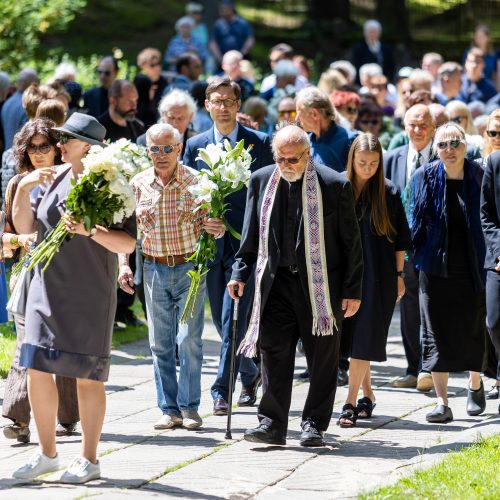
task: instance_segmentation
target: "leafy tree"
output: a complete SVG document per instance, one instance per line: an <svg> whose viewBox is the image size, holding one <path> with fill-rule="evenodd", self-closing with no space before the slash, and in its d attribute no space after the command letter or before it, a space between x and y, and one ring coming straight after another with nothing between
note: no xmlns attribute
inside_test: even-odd
<svg viewBox="0 0 500 500"><path fill-rule="evenodd" d="M0 69L11 73L16 72L28 61L32 60L42 35L53 32L64 30L68 24L85 5L87 0L1 0L0 5Z"/></svg>

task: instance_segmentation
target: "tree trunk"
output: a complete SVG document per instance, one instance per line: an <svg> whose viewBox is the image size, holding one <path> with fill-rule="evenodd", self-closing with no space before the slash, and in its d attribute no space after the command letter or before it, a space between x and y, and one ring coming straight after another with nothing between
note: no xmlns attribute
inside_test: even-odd
<svg viewBox="0 0 500 500"><path fill-rule="evenodd" d="M387 40L396 40L405 44L409 42L411 38L409 29L408 14L405 0L377 0L377 18L382 25L383 29L383 38Z"/></svg>
<svg viewBox="0 0 500 500"><path fill-rule="evenodd" d="M340 19L345 21L349 21L350 13L350 0L309 0L311 17L317 21L322 21L335 19Z"/></svg>

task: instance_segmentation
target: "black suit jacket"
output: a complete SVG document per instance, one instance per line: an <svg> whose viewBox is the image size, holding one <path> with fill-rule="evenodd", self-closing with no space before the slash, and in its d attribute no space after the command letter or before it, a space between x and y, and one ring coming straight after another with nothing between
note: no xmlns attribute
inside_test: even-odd
<svg viewBox="0 0 500 500"><path fill-rule="evenodd" d="M380 63L376 56L369 48L365 40L363 40L354 46L352 56L352 61L357 70L363 65L369 63L375 63L380 64ZM392 47L384 43L381 43L382 62L383 74L391 81L394 79L395 63Z"/></svg>
<svg viewBox="0 0 500 500"><path fill-rule="evenodd" d="M322 192L324 227L324 240L331 301L333 311L338 321L343 318L341 304L342 298L361 299L363 264L361 241L355 210L354 198L351 185L344 176L321 164L315 164ZM252 174L249 184L241 244L233 268L232 279L244 282L248 280L257 258L259 242L259 224L264 192L276 165L270 165ZM261 287L262 297L262 312L273 282L280 261L280 201L275 198L270 223L269 248L268 263L263 275ZM299 273L305 296L309 297L304 237L303 216L300 221L296 249ZM280 197L279 188L276 197Z"/></svg>
<svg viewBox="0 0 500 500"><path fill-rule="evenodd" d="M482 184L481 195L481 222L486 245L485 266L486 269L494 269L500 256L500 150L491 154L488 158Z"/></svg>
<svg viewBox="0 0 500 500"><path fill-rule="evenodd" d="M267 165L274 163L269 138L265 133L255 131L238 124L237 141L244 140L244 147L253 146L250 152L252 159L251 170L253 172ZM193 137L187 141L183 158L183 164L199 171L206 167L205 163L200 160L196 161L199 148L204 148L209 144L215 143L214 127L204 132ZM229 204L229 210L226 215L227 221L241 235L245 210L246 195L247 189L243 189L228 196L225 201ZM229 234L229 241L233 248L233 255L238 249L241 242ZM221 247L226 238L217 240L218 248L218 253L215 260L221 257L223 250Z"/></svg>
<svg viewBox="0 0 500 500"><path fill-rule="evenodd" d="M90 89L84 93L83 97L84 101L84 107L87 111L87 113L97 119L104 113L108 110L109 104L108 95L108 91L102 87L98 87Z"/></svg>

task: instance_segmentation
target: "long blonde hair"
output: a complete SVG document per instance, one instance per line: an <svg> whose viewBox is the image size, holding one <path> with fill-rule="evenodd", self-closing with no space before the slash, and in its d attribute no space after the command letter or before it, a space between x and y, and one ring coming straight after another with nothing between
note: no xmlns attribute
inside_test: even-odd
<svg viewBox="0 0 500 500"><path fill-rule="evenodd" d="M370 133L361 133L355 139L349 151L346 174L353 187L356 192L354 161L357 153L366 151L379 153L379 164L375 174L366 184L360 193L356 193L356 197L360 197L365 204L371 208L370 222L373 230L379 236L384 236L393 243L396 232L390 220L386 199L386 193L384 172L383 165L383 153L381 145L376 136Z"/></svg>

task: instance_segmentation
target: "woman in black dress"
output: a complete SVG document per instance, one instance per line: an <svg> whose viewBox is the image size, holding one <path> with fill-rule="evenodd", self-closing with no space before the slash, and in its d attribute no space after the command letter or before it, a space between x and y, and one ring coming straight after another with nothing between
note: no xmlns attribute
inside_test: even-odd
<svg viewBox="0 0 500 500"><path fill-rule="evenodd" d="M27 299L25 337L21 350L20 365L28 368L28 392L41 446L27 463L14 472L14 477L20 479L33 479L42 474L57 470L60 466L55 441L55 419L57 411L57 394L53 374L76 378L83 440L81 456L75 458L59 480L68 483L82 483L100 477L100 467L97 458L97 450L105 412L105 395L104 384L109 374L111 341L116 302L117 253L131 253L135 247L135 216L109 229L95 227L87 231L82 222L77 222L65 215L66 229L75 236L64 243L44 272L39 264L35 268ZM61 219L65 200L72 187L72 183L84 170L82 160L92 145L102 144L106 131L93 117L74 112L64 125L56 129L61 133L58 144L65 165L57 171L46 168L41 175L35 171L24 177L19 184L14 201L14 223L20 232L29 233L37 230L39 242ZM31 210L29 193L31 188L43 179L53 181L38 201L35 215Z"/></svg>
<svg viewBox="0 0 500 500"><path fill-rule="evenodd" d="M396 302L404 295L403 269L405 252L411 245L410 234L400 194L393 183L384 178L382 148L377 138L371 133L361 133L352 144L349 154L346 173L353 186L356 202L356 208L362 241L364 266L362 299L360 309L356 315L343 321L342 335L346 335L350 343L350 360L348 396L338 421L340 427L353 427L357 418L370 418L375 404L375 398L371 385L370 361L382 362L386 360L386 345L389 327ZM360 385L363 391L363 397L356 403Z"/></svg>
<svg viewBox="0 0 500 500"><path fill-rule="evenodd" d="M485 248L480 219L480 190L484 171L479 164L466 159L466 138L464 130L456 123L450 122L438 128L433 144L440 159L417 170L410 183L410 221L415 263L420 272L420 290L419 294L422 332L423 370L431 372L437 396L437 406L426 417L428 422L444 423L454 419L448 404L447 389L449 372L470 371L467 410L468 415L478 415L485 410L485 396L480 374L482 367L485 343L485 310L484 289L485 283L484 268Z"/></svg>

